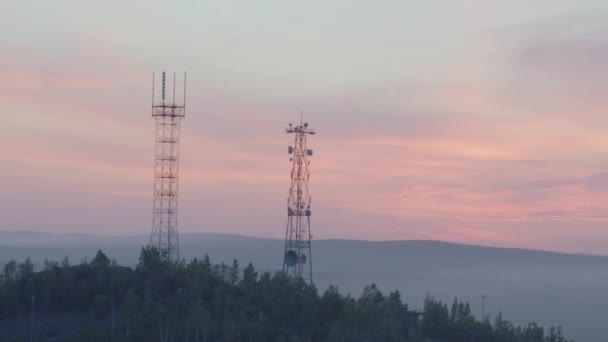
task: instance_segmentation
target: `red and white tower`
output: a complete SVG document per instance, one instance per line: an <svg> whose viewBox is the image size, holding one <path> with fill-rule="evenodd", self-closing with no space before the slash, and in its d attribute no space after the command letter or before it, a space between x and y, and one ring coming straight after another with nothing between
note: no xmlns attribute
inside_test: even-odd
<svg viewBox="0 0 608 342"><path fill-rule="evenodd" d="M306 281L312 283L311 230L310 226L311 208L311 198L308 184L310 176L309 167L310 163L309 159L313 154L313 150L307 148L307 136L316 134L314 130L309 127L308 123L301 123L297 127L291 124L287 127L286 132L294 135L294 145L288 147L288 152L291 156L292 167L291 176L291 184L287 201L287 208L288 220L286 230L283 271L295 278L301 278Z"/></svg>
<svg viewBox="0 0 608 342"><path fill-rule="evenodd" d="M181 121L185 116L186 84L186 77L185 72L183 82L184 86L182 103L177 103L175 97L176 89L175 84L176 78L174 73L173 78L172 100L166 100L166 73L162 71L162 80L161 101L155 102L154 80L155 76L153 74L152 97L152 116L155 120L156 125L155 134L155 154L153 200L153 216L150 240L150 245L158 248L163 258L170 260L180 260L178 228L178 192L179 158L180 126Z"/></svg>

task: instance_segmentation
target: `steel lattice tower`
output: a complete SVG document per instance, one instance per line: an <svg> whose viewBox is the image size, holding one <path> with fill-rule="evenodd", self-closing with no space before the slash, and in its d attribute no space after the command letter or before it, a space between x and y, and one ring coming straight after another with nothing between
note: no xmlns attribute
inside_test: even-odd
<svg viewBox="0 0 608 342"><path fill-rule="evenodd" d="M312 284L312 266L310 217L311 213L311 198L308 185L310 173L308 168L310 164L309 158L313 155L313 151L307 148L307 136L315 134L314 130L308 127L308 123L301 123L297 126L289 125L285 132L294 134L295 138L294 145L288 148L292 163L291 182L287 204L288 220L286 230L283 271L295 278L300 278Z"/></svg>
<svg viewBox="0 0 608 342"><path fill-rule="evenodd" d="M166 76L163 70L162 75L162 94L160 102L155 102L154 79L155 77L153 73L152 96L152 116L155 120L155 154L153 200L153 219L150 240L150 245L158 248L163 258L170 260L180 260L178 229L178 187L179 163L180 122L185 116L186 76L184 72L184 82L183 102L180 104L175 102L175 73L173 77L173 96L171 101L165 101Z"/></svg>

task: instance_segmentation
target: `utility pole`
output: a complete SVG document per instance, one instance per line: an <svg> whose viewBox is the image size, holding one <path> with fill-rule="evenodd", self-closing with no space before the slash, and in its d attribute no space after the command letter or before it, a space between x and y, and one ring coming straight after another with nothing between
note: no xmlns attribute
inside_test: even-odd
<svg viewBox="0 0 608 342"><path fill-rule="evenodd" d="M482 320L481 318L482 324L485 319L485 301L486 295L481 295L482 301Z"/></svg>
<svg viewBox="0 0 608 342"><path fill-rule="evenodd" d="M111 309L112 315L112 325L111 323L112 327L112 338L114 338L115 330L115 303L114 294L112 294L112 305Z"/></svg>
<svg viewBox="0 0 608 342"><path fill-rule="evenodd" d="M34 323L34 320L35 296L32 295L31 298L31 315L30 334L30 342L33 342Z"/></svg>

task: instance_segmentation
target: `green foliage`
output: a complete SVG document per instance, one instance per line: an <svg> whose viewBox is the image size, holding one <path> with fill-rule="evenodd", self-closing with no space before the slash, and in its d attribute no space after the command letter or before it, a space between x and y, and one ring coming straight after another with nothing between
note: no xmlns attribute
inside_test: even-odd
<svg viewBox="0 0 608 342"><path fill-rule="evenodd" d="M110 266L110 261L108 257L100 250L98 250L96 255L90 263L90 265L94 268L106 268Z"/></svg>
<svg viewBox="0 0 608 342"><path fill-rule="evenodd" d="M12 261L5 265L0 276L0 323L11 318L19 320L21 328L6 336L0 324L0 339L19 340L26 336L33 295L39 324L35 335L67 341L355 341L490 341L565 342L561 328L551 328L547 331L533 323L525 327L516 327L498 315L492 324L488 319L477 321L471 312L470 305L455 298L451 307L427 295L422 313L411 312L398 291L384 295L376 285L366 286L359 299L341 295L336 286L331 286L320 295L315 287L281 273L258 273L251 263L241 271L239 263L212 265L207 256L200 260L172 262L165 260L156 248L146 247L141 250L138 266L134 269L119 266L100 250L90 262L85 261L73 267L66 256L61 262L45 261L43 270L35 274L31 260L20 263ZM61 324L58 317L71 315L80 319L79 323Z"/></svg>

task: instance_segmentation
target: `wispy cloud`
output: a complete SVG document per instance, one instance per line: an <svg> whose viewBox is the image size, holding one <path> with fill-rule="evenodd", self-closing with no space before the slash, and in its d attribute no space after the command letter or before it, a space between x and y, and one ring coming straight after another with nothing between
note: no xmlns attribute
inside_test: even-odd
<svg viewBox="0 0 608 342"><path fill-rule="evenodd" d="M200 13L214 13L225 19L234 14L245 20L242 26L228 27L226 21L211 17L167 27L161 34L172 48L184 42L175 26L206 36L185 52L157 48L156 40L140 40L139 32L154 27L145 22L137 29L118 24L110 30L121 35L105 35L94 27L55 42L62 50L49 50L47 43L32 41L20 44L15 39L0 41L11 45L0 57L0 99L9 114L0 118L7 144L0 148L0 174L16 181L8 187L7 195L26 199L11 204L11 224L26 226L54 225L73 213L71 230L90 216L102 216L122 229L140 229L148 224L149 201L143 201L152 184L153 121L149 114L151 71L156 63L177 64L189 71L189 106L182 133L182 208L180 221L186 228L281 236L290 166L285 146L293 143L283 130L285 124L299 119L299 109L320 133L309 140L315 152L311 165L315 236L378 239L419 238L568 250L601 250L593 240L608 237L600 228L607 217L601 203L608 201L608 146L605 91L608 50L604 12L572 15L569 4L552 5L553 13L561 9L566 14L546 19L546 12L531 10L525 19L518 17L521 4L506 3L490 8L478 1L454 8L443 22L450 32L422 22L411 22L396 15L405 6L396 2L371 14L362 3L340 29L335 27L335 12L321 14L305 3L290 19L301 22L314 12L321 25L312 33L292 25L282 16L268 16L268 9L287 11L286 6L245 7L223 4ZM64 208L59 203L50 210L47 202L61 197L66 190L70 195ZM104 214L108 211L120 212L135 228ZM267 20L279 20L287 32L277 31ZM373 31L358 31L360 23L373 23L366 26ZM39 217L25 214L38 209L46 214ZM434 5L425 4L428 13L435 13ZM482 7L487 16L473 16ZM59 33L62 29L40 22ZM103 45L90 37L103 37ZM302 39L295 47L292 36ZM327 28L337 30L324 37Z"/></svg>

